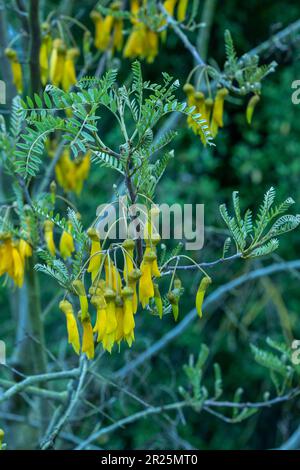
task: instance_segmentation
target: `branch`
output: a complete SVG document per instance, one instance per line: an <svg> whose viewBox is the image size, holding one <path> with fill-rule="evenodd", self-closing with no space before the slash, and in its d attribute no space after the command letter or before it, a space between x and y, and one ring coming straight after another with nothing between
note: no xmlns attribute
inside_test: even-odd
<svg viewBox="0 0 300 470"><path fill-rule="evenodd" d="M92 434L78 446L77 445L76 450L84 449L91 443L103 435L110 433L126 425L153 414L160 414L168 411L179 410L186 407L195 407L199 403L191 401L183 401L156 407L151 407L121 419L114 423L97 431ZM263 408L287 401L294 397L296 393L300 394L300 389L295 389L284 396L279 397L263 402L251 402L239 403L223 401L225 402L218 402L214 400L205 400L203 403L203 407L204 411L211 412L210 407L221 407L245 409L246 408ZM226 417L215 412L212 413L218 417L227 420L225 421L231 423L234 421Z"/></svg>
<svg viewBox="0 0 300 470"><path fill-rule="evenodd" d="M84 384L87 371L87 360L85 356L81 356L81 363L79 371L79 378L78 383L75 389L75 383L73 388L70 393L70 398L69 402L66 406L66 408L63 413L58 422L54 427L52 431L48 432L48 434L41 444L41 450L53 449L56 439L64 426L69 419L71 415L78 403L79 397Z"/></svg>
<svg viewBox="0 0 300 470"><path fill-rule="evenodd" d="M208 296L204 302L203 307L204 309L218 301L229 292L242 285L248 282L259 278L265 276L288 270L296 269L300 269L300 260L296 260L288 262L275 263L264 268L259 269L243 275L221 286ZM114 378L123 378L127 377L128 373L132 371L163 349L170 342L183 333L193 320L197 318L197 314L196 309L192 309L183 319L181 322L163 336L135 359L121 368L114 374Z"/></svg>
<svg viewBox="0 0 300 470"><path fill-rule="evenodd" d="M205 66L206 65L204 61L201 57L196 48L189 40L185 34L183 32L175 19L170 15L168 13L163 6L160 3L159 7L162 13L165 15L167 22L172 28L176 34L181 40L185 47L187 48L194 58L197 64Z"/></svg>
<svg viewBox="0 0 300 470"><path fill-rule="evenodd" d="M31 385L36 384L42 382L46 382L54 380L60 380L74 378L78 377L80 369L76 368L69 371L64 371L35 375L28 377L22 381L17 383L6 391L0 397L0 403L4 402L4 401L9 399L16 394L21 392Z"/></svg>
<svg viewBox="0 0 300 470"><path fill-rule="evenodd" d="M66 392L57 392L36 387L32 386L28 386L27 388L26 386L26 392L39 397L47 399L51 399L60 402L64 402L66 398ZM9 388L9 389L15 386L16 384L12 381L4 379L0 379L0 385L4 388Z"/></svg>

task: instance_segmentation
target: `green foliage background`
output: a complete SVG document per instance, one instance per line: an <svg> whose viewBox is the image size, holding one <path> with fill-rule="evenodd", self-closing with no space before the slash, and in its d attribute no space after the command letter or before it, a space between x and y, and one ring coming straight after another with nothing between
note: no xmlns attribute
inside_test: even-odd
<svg viewBox="0 0 300 470"><path fill-rule="evenodd" d="M176 154L161 182L157 195L157 202L204 203L207 229L204 248L196 257L196 261L211 260L221 256L223 243L226 236L218 208L220 203L229 202L232 190L239 190L244 207L256 207L270 186L276 186L279 201L289 196L294 198L297 213L300 206L300 107L291 103L291 82L300 78L299 51L295 45L284 51L269 52L266 56L279 62L279 68L265 81L261 100L255 111L252 127L248 126L245 119L245 104L238 99L226 104L225 127L218 134L215 149L204 148L187 127L184 117L180 122L181 131L175 142ZM179 337L156 356L135 371L126 381L126 386L148 403L160 404L166 397L174 401L177 388L185 379L182 367L187 361L190 353L197 355L202 341L210 347L210 354L205 370L208 383L212 382L212 363L217 362L222 366L225 396L231 400L237 388L244 388L243 400L260 401L265 391L275 392L267 370L255 363L250 347L250 342L264 347L267 336L281 341L292 336L300 339L299 306L299 277L283 272L266 280L254 281L232 292L213 309L204 312L204 320L195 322ZM175 425L177 438L171 435L168 420L159 415L138 422L102 439L98 444L113 449L150 448L180 448L188 445L202 449L251 449L274 448L284 442L299 424L300 404L299 399L260 412L240 424L227 424L205 413L198 414L188 409ZM288 5L283 0L247 1L228 0L217 5L208 54L221 64L224 58L223 32L227 28L231 30L239 53L245 52L269 37L271 32L292 22L300 15L298 0L290 1ZM144 313L137 316L136 342L130 351L125 348L118 354L104 354L99 363L99 372L109 378L112 372L120 368L128 359L136 356L175 325L172 318L164 318L162 322ZM184 83L188 73L193 66L192 59L173 33L169 34L166 46L161 48L159 57L153 65L142 64L145 79L158 80L161 72L165 70ZM85 227L93 219L97 205L112 198L112 184L118 184L118 174L95 165L78 203ZM16 298L22 294L16 291L11 297L5 287L0 288L1 336L8 343L8 356L13 353L15 328L12 314ZM61 355L66 345L65 325L56 303L46 317L47 342L54 354ZM237 261L210 271L214 281L211 290L244 272L265 264L264 260L254 261ZM117 396L117 402L114 406L114 417L132 414L139 406L113 387L105 386L103 392L108 402ZM193 307L199 276L188 272L181 276L185 290L180 309L180 319ZM280 257L286 260L297 259L300 247L299 229L281 240L278 255L274 256L275 262ZM44 307L48 305L57 290L55 283L41 275ZM116 130L109 119L103 124L108 144L116 138ZM131 63L122 62L121 77L126 79ZM85 2L86 22L92 2ZM21 436L15 436L15 446L22 441ZM47 2L50 10L54 2Z"/></svg>

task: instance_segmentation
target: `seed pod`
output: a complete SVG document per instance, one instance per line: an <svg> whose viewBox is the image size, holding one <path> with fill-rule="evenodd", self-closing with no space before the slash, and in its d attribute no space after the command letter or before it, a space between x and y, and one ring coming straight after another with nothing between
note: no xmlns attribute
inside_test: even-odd
<svg viewBox="0 0 300 470"><path fill-rule="evenodd" d="M205 276L201 281L198 288L196 296L196 309L198 314L201 319L202 316L202 306L205 294L208 287L212 282L212 280L209 276Z"/></svg>
<svg viewBox="0 0 300 470"><path fill-rule="evenodd" d="M44 236L45 240L48 250L52 256L55 256L56 250L54 242L53 229L54 231L54 223L50 220L46 220L44 223Z"/></svg>
<svg viewBox="0 0 300 470"><path fill-rule="evenodd" d="M155 303L160 319L162 319L163 315L163 305L159 289L158 284L154 284L154 299Z"/></svg>
<svg viewBox="0 0 300 470"><path fill-rule="evenodd" d="M254 111L257 104L260 100L260 99L259 95L255 94L250 99L247 106L246 113L246 119L249 125L251 124Z"/></svg>
<svg viewBox="0 0 300 470"><path fill-rule="evenodd" d="M177 292L175 292L173 291L175 290L171 291L167 294L167 297L172 307L173 317L174 315L174 320L176 321L178 320L179 312L179 301L180 297Z"/></svg>

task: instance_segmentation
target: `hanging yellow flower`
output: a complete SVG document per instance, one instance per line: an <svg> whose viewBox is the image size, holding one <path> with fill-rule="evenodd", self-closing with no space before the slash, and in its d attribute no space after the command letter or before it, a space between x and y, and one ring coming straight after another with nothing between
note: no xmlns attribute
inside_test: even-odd
<svg viewBox="0 0 300 470"><path fill-rule="evenodd" d="M115 341L116 335L117 326L116 311L116 304L115 302L116 298L116 294L112 289L108 288L104 291L104 295L107 305L107 309L106 328L105 335L102 342L103 348L109 352L111 352Z"/></svg>
<svg viewBox="0 0 300 470"><path fill-rule="evenodd" d="M152 279L152 264L156 256L152 251L144 254L143 260L141 266L141 271L142 275L140 279L139 286L139 290L140 300L144 309L148 305L150 298L154 297L154 289Z"/></svg>
<svg viewBox="0 0 300 470"><path fill-rule="evenodd" d="M117 326L115 334L115 342L119 344L124 338L124 303L122 298L121 295L117 295L115 300L116 306L116 316Z"/></svg>
<svg viewBox="0 0 300 470"><path fill-rule="evenodd" d="M179 2L177 10L177 18L179 22L183 22L185 20L186 16L187 9L188 5L188 0L179 0Z"/></svg>
<svg viewBox="0 0 300 470"><path fill-rule="evenodd" d="M44 236L46 244L48 250L52 256L55 256L56 250L54 241L54 237L53 233L54 229L54 224L52 221L48 220L47 219L44 223Z"/></svg>
<svg viewBox="0 0 300 470"><path fill-rule="evenodd" d="M222 89L218 90L215 98L212 117L211 128L211 132L214 138L217 134L218 130L219 127L223 127L223 120L224 102L225 98L228 94L229 93L227 89L225 88L220 88Z"/></svg>
<svg viewBox="0 0 300 470"><path fill-rule="evenodd" d="M1 234L0 239L1 240L0 247L0 276L1 276L6 273L8 273L12 278L14 271L13 267L12 248L12 240L10 235L8 234Z"/></svg>
<svg viewBox="0 0 300 470"><path fill-rule="evenodd" d="M64 70L64 65L66 53L66 48L63 40L58 38L53 40L51 56L50 57L50 68L49 75L51 83L56 86L59 87L63 78Z"/></svg>
<svg viewBox="0 0 300 470"><path fill-rule="evenodd" d="M101 249L101 245L99 237L95 228L89 228L87 232L87 234L89 237L91 241L91 245L90 258L87 270L90 274L91 272L92 282L95 279L100 269L101 265L102 258Z"/></svg>
<svg viewBox="0 0 300 470"><path fill-rule="evenodd" d="M128 286L132 288L133 292L133 297L132 301L133 305L133 311L134 315L137 312L138 306L137 283L141 277L142 273L141 273L140 269L133 269L128 275Z"/></svg>
<svg viewBox="0 0 300 470"><path fill-rule="evenodd" d="M45 32L42 37L39 57L40 69L41 77L41 81L44 86L48 83L49 75L49 59L52 47L52 40L51 36L48 31L49 24L48 26L47 24L47 28Z"/></svg>
<svg viewBox="0 0 300 470"><path fill-rule="evenodd" d="M60 253L63 259L67 259L67 258L72 256L72 254L75 250L75 248L73 238L70 232L72 231L72 225L69 221L68 226L68 231L64 230L61 236L59 245Z"/></svg>
<svg viewBox="0 0 300 470"><path fill-rule="evenodd" d="M12 74L13 78L13 82L15 86L18 93L21 94L23 91L23 79L22 68L17 56L17 52L11 48L7 48L5 51L5 55L9 60L11 67Z"/></svg>
<svg viewBox="0 0 300 470"><path fill-rule="evenodd" d="M78 48L70 48L72 49L68 49L66 54L66 58L64 62L64 69L62 79L62 87L65 91L69 91L72 86L76 84L77 80L76 75L75 63L75 59L80 56L80 52Z"/></svg>
<svg viewBox="0 0 300 470"><path fill-rule="evenodd" d="M114 24L113 39L113 48L119 51L122 49L123 45L123 37L124 39L123 30L123 20L121 19L116 19Z"/></svg>
<svg viewBox="0 0 300 470"><path fill-rule="evenodd" d="M15 283L19 288L23 285L24 277L24 268L25 270L24 262L19 252L18 247L16 243L13 243L12 250L13 270L13 276L12 276Z"/></svg>
<svg viewBox="0 0 300 470"><path fill-rule="evenodd" d="M174 12L177 1L178 0L165 0L163 4L164 9L165 9L170 16L174 16Z"/></svg>
<svg viewBox="0 0 300 470"><path fill-rule="evenodd" d="M79 319L80 319L83 330L82 343L82 353L85 353L88 359L90 360L94 358L94 345L93 330L90 319L90 315L88 313L83 317L81 311L79 314Z"/></svg>
<svg viewBox="0 0 300 470"><path fill-rule="evenodd" d="M73 310L72 304L68 301L67 300L63 300L59 303L59 307L65 315L68 335L68 343L71 344L75 352L79 355L80 351L80 341L77 323Z"/></svg>
<svg viewBox="0 0 300 470"><path fill-rule="evenodd" d="M122 245L124 249L124 267L123 274L125 281L128 279L128 276L132 271L134 269L133 260L135 244L134 240L130 239L126 239L123 243Z"/></svg>
<svg viewBox="0 0 300 470"><path fill-rule="evenodd" d="M81 309L81 321L82 321L89 316L88 311L88 302L84 285L82 281L78 279L74 281L73 282L73 286L76 294L79 298L80 305Z"/></svg>
<svg viewBox="0 0 300 470"><path fill-rule="evenodd" d="M93 332L97 334L97 342L98 342L102 341L106 333L107 317L107 305L105 300L104 295L97 295L92 297L91 302L95 307L97 313L95 327L94 325Z"/></svg>
<svg viewBox="0 0 300 470"><path fill-rule="evenodd" d="M134 331L135 325L132 300L133 298L133 290L129 287L124 287L122 290L122 295L124 303L124 314L123 323L124 337L130 347L131 347L132 343L134 340Z"/></svg>
<svg viewBox="0 0 300 470"><path fill-rule="evenodd" d="M202 316L202 306L205 294L208 287L212 282L211 278L209 276L205 276L201 281L197 291L196 298L196 309L198 314L201 319Z"/></svg>
<svg viewBox="0 0 300 470"><path fill-rule="evenodd" d="M20 239L19 244L19 253L24 263L25 259L25 258L33 256L32 255L32 248L30 244L25 240L24 239Z"/></svg>

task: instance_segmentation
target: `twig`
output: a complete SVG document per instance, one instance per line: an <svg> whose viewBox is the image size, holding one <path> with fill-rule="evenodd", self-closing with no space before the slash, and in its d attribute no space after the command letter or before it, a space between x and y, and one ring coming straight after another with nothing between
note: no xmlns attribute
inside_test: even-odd
<svg viewBox="0 0 300 470"><path fill-rule="evenodd" d="M42 398L49 399L60 402L64 402L66 398L66 392L57 392L40 388L32 386L28 386L27 388L26 386L26 392L36 396L38 396ZM0 386L6 388L10 388L14 386L15 386L15 382L3 379L0 379Z"/></svg>
<svg viewBox="0 0 300 470"><path fill-rule="evenodd" d="M77 383L77 388L71 390L69 403L63 413L58 422L54 427L48 434L41 444L41 449L46 450L54 447L55 441L64 426L69 419L76 406L77 406L81 391L83 387L87 371L87 360L85 356L81 356L81 360L78 384Z"/></svg>
<svg viewBox="0 0 300 470"><path fill-rule="evenodd" d="M31 385L55 380L59 380L70 379L75 378L79 376L79 370L80 369L76 368L69 371L64 371L35 375L28 377L20 382L16 383L15 385L10 388L0 396L0 403L4 402L4 401L9 399L16 394L21 392Z"/></svg>

